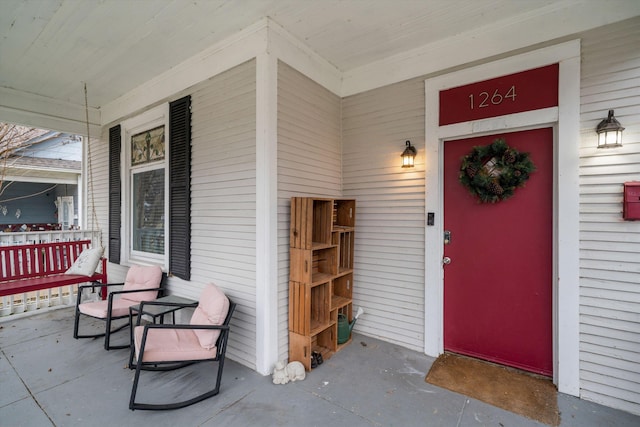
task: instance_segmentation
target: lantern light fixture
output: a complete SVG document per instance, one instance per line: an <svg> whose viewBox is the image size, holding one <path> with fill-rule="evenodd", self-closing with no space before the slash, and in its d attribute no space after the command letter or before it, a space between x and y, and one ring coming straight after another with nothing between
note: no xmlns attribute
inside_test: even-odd
<svg viewBox="0 0 640 427"><path fill-rule="evenodd" d="M624 129L620 123L614 116L614 110L609 110L607 119L602 120L597 126L596 131L598 135L598 148L605 148L618 147L622 146L622 133Z"/></svg>
<svg viewBox="0 0 640 427"><path fill-rule="evenodd" d="M412 146L409 140L406 141L406 146L401 156L402 158L402 168L409 168L414 167L414 162L417 152L416 147Z"/></svg>

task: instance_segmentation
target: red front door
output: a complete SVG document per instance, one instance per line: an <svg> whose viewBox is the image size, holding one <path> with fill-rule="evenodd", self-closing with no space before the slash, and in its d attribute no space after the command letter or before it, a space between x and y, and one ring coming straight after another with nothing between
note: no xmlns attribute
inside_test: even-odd
<svg viewBox="0 0 640 427"><path fill-rule="evenodd" d="M452 261L444 267L444 345L447 350L551 376L553 368L552 335L552 268L553 128L539 129L444 142L444 227L450 234L450 240L444 247L444 255ZM517 189L511 198L495 203L480 203L459 181L461 159L475 147L491 144L497 137L504 138L508 145L520 151L529 153L536 167L525 187Z"/></svg>

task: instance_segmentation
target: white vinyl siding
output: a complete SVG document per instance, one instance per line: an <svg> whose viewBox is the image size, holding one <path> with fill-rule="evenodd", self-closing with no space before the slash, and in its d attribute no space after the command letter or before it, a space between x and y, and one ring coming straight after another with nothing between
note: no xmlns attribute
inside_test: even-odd
<svg viewBox="0 0 640 427"><path fill-rule="evenodd" d="M340 98L287 65L279 61L278 70L278 326L279 338L278 347L279 359L288 359L288 310L290 197L297 196L336 197L341 196L341 153L340 130Z"/></svg>
<svg viewBox="0 0 640 427"><path fill-rule="evenodd" d="M354 285L354 310L361 305L366 312L356 323L355 331L420 351L424 349L424 285L425 281L424 262L424 219L425 215L424 146L424 78L408 81L345 98L342 103L343 115L343 197L357 198ZM417 148L416 166L411 169L401 169L401 156L407 139Z"/></svg>
<svg viewBox="0 0 640 427"><path fill-rule="evenodd" d="M640 414L640 222L622 221L622 184L627 181L640 180L640 17L586 33L582 39L580 181L580 323L580 363L581 397L612 407ZM600 120L606 118L609 109L614 109L616 117L626 129L623 135L623 147L612 149L597 149L595 129Z"/></svg>
<svg viewBox="0 0 640 427"><path fill-rule="evenodd" d="M109 147L108 140L108 134L109 130L107 126L104 129L104 135L94 135L91 137L90 148L86 143L83 148L87 160L83 162L85 178L83 183L84 187L83 203L86 210L83 214L85 224L81 224L83 228L100 230L102 235L101 238L103 247L108 244L108 179L102 179L107 176L109 160L108 151Z"/></svg>
<svg viewBox="0 0 640 427"><path fill-rule="evenodd" d="M87 156L91 155L91 161L86 161L86 187L85 191L87 195L85 200L86 212L86 225L88 229L94 227L100 230L102 238L102 244L104 248L104 256L108 257L109 235L109 177L109 128L115 124L102 127L102 133L99 141L93 141L89 152L86 146ZM118 264L108 263L107 268L107 277L109 283L123 283L129 267ZM94 209L93 204L95 201L95 218L93 213Z"/></svg>
<svg viewBox="0 0 640 427"><path fill-rule="evenodd" d="M205 283L214 282L238 305L232 319L233 337L229 342L228 353L230 358L255 370L256 362L256 186L255 175L256 153L256 94L255 61L251 60L199 84L192 93L192 156L191 189L192 193L191 214L191 281L172 280L172 292L197 299Z"/></svg>
<svg viewBox="0 0 640 427"><path fill-rule="evenodd" d="M251 368L256 369L256 179L255 175L256 155L256 73L255 60L251 60L202 82L190 89L175 95L174 100L191 93L192 126L191 215L191 280L187 281L171 276L168 281L169 293L197 300L205 284L212 282L222 288L237 305L232 322L234 338L229 342L227 354L230 358ZM107 242L108 218L108 125L103 128L100 145L92 146L92 164L97 211L106 246ZM128 266L109 263L109 281L115 283L124 281ZM87 204L87 219L90 225L91 205L89 196Z"/></svg>

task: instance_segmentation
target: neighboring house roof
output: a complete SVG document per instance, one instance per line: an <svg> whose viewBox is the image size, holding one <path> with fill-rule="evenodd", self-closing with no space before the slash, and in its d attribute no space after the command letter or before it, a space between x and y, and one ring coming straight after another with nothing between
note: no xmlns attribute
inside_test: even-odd
<svg viewBox="0 0 640 427"><path fill-rule="evenodd" d="M36 140L43 135L49 132L48 130L29 128L24 126L2 123L0 123L0 154L4 157L6 152L13 152L30 143L29 141Z"/></svg>
<svg viewBox="0 0 640 427"><path fill-rule="evenodd" d="M81 162L77 161L23 157L13 159L4 169L4 175L3 180L9 181L40 182L64 184L77 184L78 178L81 174Z"/></svg>
<svg viewBox="0 0 640 427"><path fill-rule="evenodd" d="M8 130L2 136L2 142L3 154L1 158L0 171L3 181L15 181L65 183L75 184L82 172L82 138L76 135L54 131L39 129L30 129L26 127L10 125L2 128Z"/></svg>
<svg viewBox="0 0 640 427"><path fill-rule="evenodd" d="M78 135L68 133L53 131L48 131L45 133L35 137L28 141L14 152L15 155L46 158L53 159L58 159L75 160L80 161L82 156L82 138Z"/></svg>
<svg viewBox="0 0 640 427"><path fill-rule="evenodd" d="M17 169L24 168L32 168L52 170L62 170L72 172L81 173L82 161L72 160L57 159L34 157L16 157L9 160L10 165L8 167Z"/></svg>

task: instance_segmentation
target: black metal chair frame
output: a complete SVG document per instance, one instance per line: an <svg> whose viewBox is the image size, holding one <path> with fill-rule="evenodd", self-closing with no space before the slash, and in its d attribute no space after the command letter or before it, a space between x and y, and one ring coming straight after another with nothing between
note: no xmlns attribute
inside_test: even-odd
<svg viewBox="0 0 640 427"><path fill-rule="evenodd" d="M130 321L114 329L111 328L112 321L125 318L129 318L129 314L118 316L111 316L113 299L117 295L152 291L157 289L159 297L163 293L167 277L163 272L161 280L160 287L156 288L135 290L127 290L113 291L108 294L107 318L91 316L85 313L81 313L79 307L81 303L82 291L89 288L99 288L106 287L123 286L125 283L103 284L95 282L89 285L84 285L78 286L77 293L77 298L75 310L74 330L73 335L74 339L85 338L94 338L105 337L104 346L105 350L121 349L130 347L131 343L122 345L110 345L111 334L115 333L129 326ZM79 323L81 315L105 321L106 324L104 333L92 334L83 335L79 334Z"/></svg>
<svg viewBox="0 0 640 427"><path fill-rule="evenodd" d="M140 347L140 352L137 361L133 362L135 350L135 344L132 338L129 369L135 369L135 375L130 398L129 408L133 410L137 409L148 410L166 410L182 408L204 400L219 393L230 327L230 323L236 304L229 300L229 311L222 325L159 324L145 324ZM174 403L156 404L135 402L141 370L156 371L167 371L177 369L200 362L218 362L218 370L214 388L190 399ZM222 331L216 342L216 354L214 358L191 360L162 362L152 361L142 363L147 336L149 329L162 329L213 329ZM173 306L183 308L193 308L193 304L164 303L150 301L141 303L137 318L136 325L139 326L144 309L144 305L156 305Z"/></svg>

